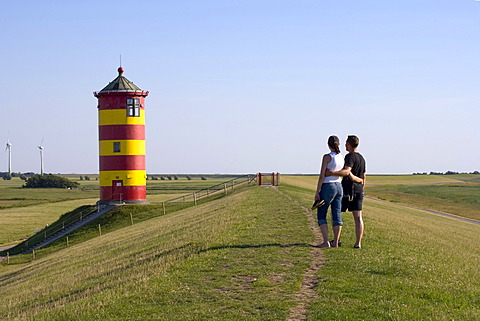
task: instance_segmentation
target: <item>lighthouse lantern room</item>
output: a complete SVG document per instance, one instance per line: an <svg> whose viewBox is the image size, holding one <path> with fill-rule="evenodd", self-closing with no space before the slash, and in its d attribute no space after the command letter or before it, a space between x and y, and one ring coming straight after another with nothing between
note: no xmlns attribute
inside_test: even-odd
<svg viewBox="0 0 480 321"><path fill-rule="evenodd" d="M144 91L123 76L124 70L121 66L118 70L119 76L98 92L94 92L94 96L98 99L99 149L100 197L100 203L133 203L146 202L145 121L145 98L149 91Z"/></svg>

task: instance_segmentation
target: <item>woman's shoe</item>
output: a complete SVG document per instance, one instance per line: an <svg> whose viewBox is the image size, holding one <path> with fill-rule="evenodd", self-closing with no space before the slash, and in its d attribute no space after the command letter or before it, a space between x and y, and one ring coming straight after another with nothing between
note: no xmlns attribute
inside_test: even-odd
<svg viewBox="0 0 480 321"><path fill-rule="evenodd" d="M327 248L331 247L331 246L330 242L327 241L326 243L323 243L317 246L320 248Z"/></svg>
<svg viewBox="0 0 480 321"><path fill-rule="evenodd" d="M325 203L325 201L323 200L318 200L314 202L311 208L311 210L314 210L318 208L319 207L323 206Z"/></svg>

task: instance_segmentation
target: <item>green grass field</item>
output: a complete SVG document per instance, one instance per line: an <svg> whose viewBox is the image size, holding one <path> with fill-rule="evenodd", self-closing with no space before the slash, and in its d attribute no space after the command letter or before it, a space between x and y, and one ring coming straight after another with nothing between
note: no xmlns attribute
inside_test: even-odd
<svg viewBox="0 0 480 321"><path fill-rule="evenodd" d="M26 189L21 187L25 182L16 177L9 181L0 180L0 227L0 246L15 243L24 238L31 236L37 231L57 220L62 214L82 205L94 205L98 200L99 192L98 183L95 179L96 175L88 175L92 180L80 180L79 177L84 175L71 174L62 176L80 183L82 187L73 190L61 189ZM201 189L210 187L235 178L235 176L230 175L191 175L191 180L186 179L185 175L179 175L177 180L147 180L147 199L154 204L174 199ZM202 180L202 176L207 180Z"/></svg>
<svg viewBox="0 0 480 321"><path fill-rule="evenodd" d="M365 234L362 250L353 249L354 234L352 215L344 215L343 247L335 249L316 249L311 246L315 241L305 210L312 202L315 185L308 176L282 177L282 185L277 190L263 187L244 187L220 199L149 219L67 247L60 246L33 259L28 255L12 258L11 264L0 266L0 317L10 320L285 320L301 302L306 306L306 320L480 320L480 225L465 222L420 211L397 202L366 199L364 208ZM301 284L315 257L314 251L321 251L323 266L314 273L318 281L312 284L313 295L306 295ZM422 195L425 199L452 194L448 189ZM414 182L403 186L417 187ZM459 181L470 181L470 177L465 177Z"/></svg>

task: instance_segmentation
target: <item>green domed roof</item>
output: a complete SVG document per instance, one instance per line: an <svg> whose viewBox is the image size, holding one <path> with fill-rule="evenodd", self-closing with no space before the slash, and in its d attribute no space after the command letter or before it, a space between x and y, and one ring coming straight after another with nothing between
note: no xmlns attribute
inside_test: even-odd
<svg viewBox="0 0 480 321"><path fill-rule="evenodd" d="M121 67L118 68L119 76L112 81L105 87L99 92L110 91L143 91L140 88L123 76L124 69Z"/></svg>

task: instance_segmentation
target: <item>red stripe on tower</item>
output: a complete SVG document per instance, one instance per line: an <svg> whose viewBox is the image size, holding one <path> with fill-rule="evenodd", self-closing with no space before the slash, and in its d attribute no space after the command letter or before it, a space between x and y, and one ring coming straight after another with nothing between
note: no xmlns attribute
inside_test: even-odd
<svg viewBox="0 0 480 321"><path fill-rule="evenodd" d="M145 161L145 155L123 155L119 156L100 156L100 171L111 171L132 170L146 170Z"/></svg>
<svg viewBox="0 0 480 321"><path fill-rule="evenodd" d="M99 127L99 140L145 140L145 125L104 125Z"/></svg>

